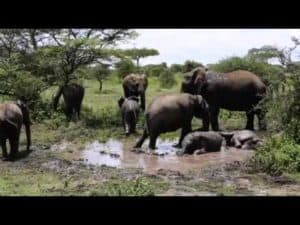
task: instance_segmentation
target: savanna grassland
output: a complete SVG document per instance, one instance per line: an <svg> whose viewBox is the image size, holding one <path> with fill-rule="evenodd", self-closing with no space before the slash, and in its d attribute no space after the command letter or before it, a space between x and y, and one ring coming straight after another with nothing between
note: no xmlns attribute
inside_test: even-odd
<svg viewBox="0 0 300 225"><path fill-rule="evenodd" d="M153 173L144 172L141 168L117 168L106 166L94 166L85 164L79 156L87 144L94 141L104 142L111 138L131 144L141 135L143 127L143 114L141 113L138 128L138 134L128 137L124 135L117 101L123 94L121 82L116 76L104 82L101 93L96 80L83 80L83 84L86 89L82 112L82 119L76 123L67 122L61 108L51 118L33 122L32 129L32 138L33 148L30 154L14 162L0 162L0 194L22 196L58 195L71 196L75 195L94 196L120 196L169 195L264 195L270 194L291 195L299 193L298 176L282 176L278 179L263 173L251 173L247 165L240 162L228 165L217 165L198 171L183 172L165 169L161 169ZM182 75L179 72L176 76L176 84L172 88L164 89L160 87L159 79L150 77L146 98L147 104L156 96L166 93L179 92ZM222 126L227 129L238 129L244 126L245 118L242 113L230 112L223 110L220 119ZM180 130L162 135L162 139L166 138L177 141ZM52 88L42 93L42 99L47 100L51 99L56 89ZM20 153L25 155L25 136L22 131ZM195 119L192 126L198 128L202 122Z"/></svg>

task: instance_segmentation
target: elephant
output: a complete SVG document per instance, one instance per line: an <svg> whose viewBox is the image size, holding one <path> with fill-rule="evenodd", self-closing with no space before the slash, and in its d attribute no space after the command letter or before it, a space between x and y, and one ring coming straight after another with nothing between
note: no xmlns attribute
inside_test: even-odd
<svg viewBox="0 0 300 225"><path fill-rule="evenodd" d="M148 85L148 80L146 75L144 74L130 74L126 76L123 81L123 88L125 97L127 98L131 96L135 96L140 97L141 101L141 105L140 106L143 111L145 111L145 107L146 101L145 95Z"/></svg>
<svg viewBox="0 0 300 225"><path fill-rule="evenodd" d="M195 131L197 132L193 132L186 135L182 142L182 150L177 152L176 154L178 155L189 154L198 154L208 152L213 152L220 151L222 146L223 138L219 133L212 131L203 132L201 131Z"/></svg>
<svg viewBox="0 0 300 225"><path fill-rule="evenodd" d="M226 132L220 132L220 135L224 137L226 141L227 146L232 146L236 148L247 149L257 149L257 147L261 146L262 142L262 141L253 131L249 130L238 130L240 131Z"/></svg>
<svg viewBox="0 0 300 225"><path fill-rule="evenodd" d="M174 131L178 129L182 128L180 138L178 143L173 147L180 147L183 139L191 130L191 122L194 116L197 118L202 118L203 126L200 130L208 130L209 121L208 106L204 99L199 95L194 95L183 93L176 93L172 94L167 94L156 97L149 105L145 113L146 125L142 136L135 145L134 148L140 148L147 137L150 136L149 149L155 149L156 144L156 140L159 135L163 133Z"/></svg>
<svg viewBox="0 0 300 225"><path fill-rule="evenodd" d="M138 97L134 96L133 96L126 98L122 97L118 100L118 104L121 109L122 115L122 121L126 135L128 135L131 133L136 133L136 125L138 120L140 107L139 106L138 101L139 101Z"/></svg>
<svg viewBox="0 0 300 225"><path fill-rule="evenodd" d="M210 118L211 126L214 131L219 131L218 117L220 108L221 108L233 111L246 111L247 120L246 129L250 130L254 130L254 115L258 117L259 130L266 130L265 115L266 111L261 108L259 104L264 104L266 93L266 86L258 76L248 71L240 70L227 73L218 73L213 71L209 71L205 68L201 67L197 67L191 71L184 74L184 79L181 86L181 92L186 93L202 95L209 105Z"/></svg>
<svg viewBox="0 0 300 225"><path fill-rule="evenodd" d="M25 125L27 142L27 151L30 151L31 143L31 125L29 109L25 103L19 100L14 103L4 103L0 105L0 138L3 156L4 159L14 160L18 152L19 146L19 142L21 129L23 124ZM8 138L10 146L10 152L8 156L6 145L6 141Z"/></svg>
<svg viewBox="0 0 300 225"><path fill-rule="evenodd" d="M62 86L58 91L58 93L55 100L54 101L54 109L58 108L57 107L58 102L61 95L62 94L64 99L65 105L65 114L69 121L70 120L71 120L74 115L79 119L80 119L80 115L81 107L85 92L84 87L78 84L73 83Z"/></svg>

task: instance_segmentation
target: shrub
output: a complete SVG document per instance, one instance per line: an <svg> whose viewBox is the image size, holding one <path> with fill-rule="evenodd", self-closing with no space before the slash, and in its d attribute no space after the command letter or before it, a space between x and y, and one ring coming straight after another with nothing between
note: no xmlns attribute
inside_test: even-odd
<svg viewBox="0 0 300 225"><path fill-rule="evenodd" d="M170 70L166 69L165 69L160 73L159 77L160 85L162 88L170 88L176 84L176 81L174 75Z"/></svg>
<svg viewBox="0 0 300 225"><path fill-rule="evenodd" d="M264 145L264 146L257 151L253 159L254 161L255 168L271 174L278 175L282 174L284 172L289 172L291 173L296 172L300 172L300 145L296 144L293 140L284 135L285 136L274 136L269 139Z"/></svg>
<svg viewBox="0 0 300 225"><path fill-rule="evenodd" d="M106 194L110 196L153 196L154 194L154 187L147 179L143 177L140 177L134 180L118 182L113 182L108 185L105 191Z"/></svg>

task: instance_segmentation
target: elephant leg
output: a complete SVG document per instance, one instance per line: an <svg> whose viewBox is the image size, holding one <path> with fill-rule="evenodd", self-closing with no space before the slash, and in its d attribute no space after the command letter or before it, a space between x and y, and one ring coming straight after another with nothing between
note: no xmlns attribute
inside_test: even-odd
<svg viewBox="0 0 300 225"><path fill-rule="evenodd" d="M250 112L246 112L247 120L246 128L244 129L250 130L254 130L254 118L255 112L254 114L253 110L248 111Z"/></svg>
<svg viewBox="0 0 300 225"><path fill-rule="evenodd" d="M258 120L258 122L259 130L263 131L267 130L267 127L265 119L265 114L266 114L263 110L259 109L261 110L257 110L256 113Z"/></svg>
<svg viewBox="0 0 300 225"><path fill-rule="evenodd" d="M124 114L122 112L122 123L124 131L125 132L126 131L125 122Z"/></svg>
<svg viewBox="0 0 300 225"><path fill-rule="evenodd" d="M144 129L144 132L142 136L135 145L134 148L140 148L144 142L145 140L149 135L146 129Z"/></svg>
<svg viewBox="0 0 300 225"><path fill-rule="evenodd" d="M156 148L156 142L158 135L159 134L151 134L150 137L149 148L153 150Z"/></svg>
<svg viewBox="0 0 300 225"><path fill-rule="evenodd" d="M125 134L128 136L130 134L131 128L128 122L125 122Z"/></svg>
<svg viewBox="0 0 300 225"><path fill-rule="evenodd" d="M191 133L191 120L187 125L182 128L181 134L178 144L172 146L175 147L180 148L183 146L181 145L184 138L190 131Z"/></svg>
<svg viewBox="0 0 300 225"><path fill-rule="evenodd" d="M210 115L211 123L213 131L217 131L221 130L219 128L218 115L219 117L219 107L211 107L210 110Z"/></svg>
<svg viewBox="0 0 300 225"><path fill-rule="evenodd" d="M2 156L3 154L3 158L7 158L8 157L6 145L6 138L5 140L4 138L0 140L2 149L2 154L3 152Z"/></svg>
<svg viewBox="0 0 300 225"><path fill-rule="evenodd" d="M130 92L126 86L123 86L124 93L125 97L126 98L130 97Z"/></svg>
<svg viewBox="0 0 300 225"><path fill-rule="evenodd" d="M18 152L19 144L19 138L15 137L11 138L9 138L10 148L10 153L9 157L11 160L15 159Z"/></svg>
<svg viewBox="0 0 300 225"><path fill-rule="evenodd" d="M144 93L140 95L141 99L141 107L144 112L145 110L145 101L146 101L145 97L145 93Z"/></svg>
<svg viewBox="0 0 300 225"><path fill-rule="evenodd" d="M136 127L135 122L131 122L130 125L130 133L136 133Z"/></svg>
<svg viewBox="0 0 300 225"><path fill-rule="evenodd" d="M68 106L66 106L65 113L68 120L69 122L71 120L72 114L72 107Z"/></svg>
<svg viewBox="0 0 300 225"><path fill-rule="evenodd" d="M81 114L80 116L81 110L81 105L80 103L77 107L76 105L77 119L80 120Z"/></svg>

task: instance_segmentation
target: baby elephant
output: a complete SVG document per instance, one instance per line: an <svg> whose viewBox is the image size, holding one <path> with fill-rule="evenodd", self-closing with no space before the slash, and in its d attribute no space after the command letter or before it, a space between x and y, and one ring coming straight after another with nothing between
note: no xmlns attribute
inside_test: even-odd
<svg viewBox="0 0 300 225"><path fill-rule="evenodd" d="M219 133L212 131L205 132L199 131L195 132L193 132L186 135L182 142L182 150L177 152L177 155L190 154L199 154L207 152L213 152L220 151L222 146L223 138Z"/></svg>
<svg viewBox="0 0 300 225"><path fill-rule="evenodd" d="M225 138L227 146L232 146L237 148L246 149L256 149L262 144L262 140L258 138L258 137L253 131L249 130L239 130L241 131L225 132L220 132L221 135Z"/></svg>
<svg viewBox="0 0 300 225"><path fill-rule="evenodd" d="M122 121L126 135L128 135L131 133L136 133L136 125L138 121L139 111L139 103L138 105L139 100L138 97L134 96L132 96L127 98L121 97L118 102L120 109L121 107L122 117Z"/></svg>

